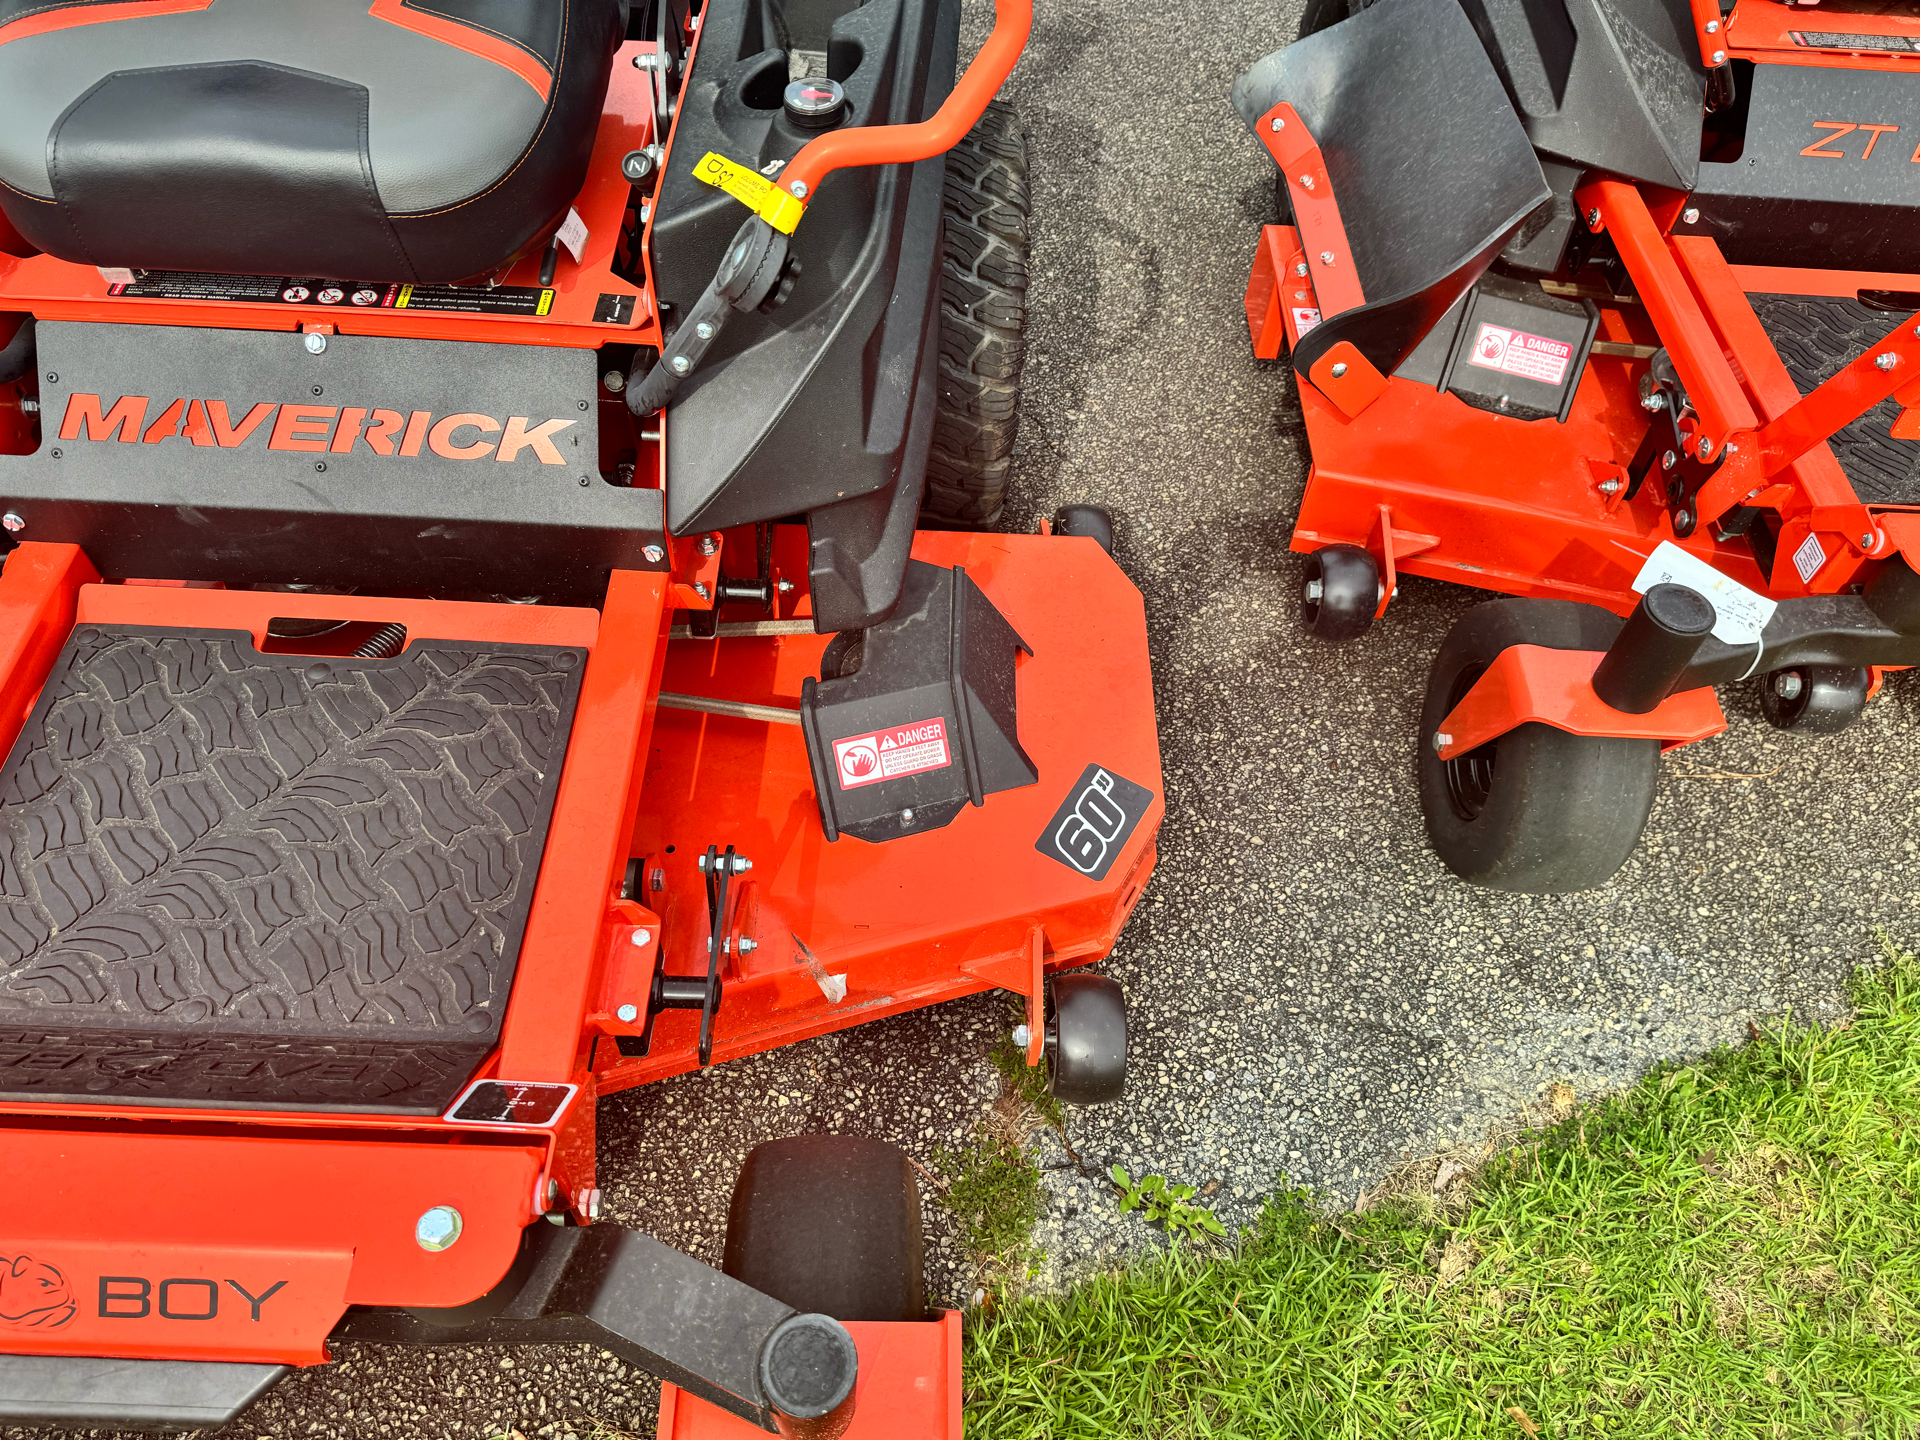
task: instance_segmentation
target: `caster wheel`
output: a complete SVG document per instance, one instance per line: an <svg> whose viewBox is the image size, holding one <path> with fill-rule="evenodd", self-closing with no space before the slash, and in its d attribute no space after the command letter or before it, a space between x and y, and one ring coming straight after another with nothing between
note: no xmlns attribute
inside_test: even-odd
<svg viewBox="0 0 1921 1441"><path fill-rule="evenodd" d="M1103 508L1090 505L1068 505L1058 511L1053 521L1054 532L1059 535L1082 536L1094 539L1111 558L1114 552L1114 529L1111 515Z"/></svg>
<svg viewBox="0 0 1921 1441"><path fill-rule="evenodd" d="M1812 734L1833 734L1848 728L1865 709L1871 675L1866 667L1801 666L1773 671L1761 678L1760 698L1763 714L1772 727Z"/></svg>
<svg viewBox="0 0 1921 1441"><path fill-rule="evenodd" d="M1379 571L1371 554L1358 546L1337 545L1322 548L1309 556L1303 571L1302 612L1304 628L1311 634L1328 641L1341 642L1357 639L1371 627L1380 598Z"/></svg>
<svg viewBox="0 0 1921 1441"><path fill-rule="evenodd" d="M1453 626L1432 666L1422 713L1417 772L1427 834L1437 854L1454 873L1474 884L1533 895L1578 892L1604 885L1630 856L1646 824L1656 786L1659 742L1646 739L1578 736L1541 723L1527 723L1468 753L1443 762L1433 741L1443 721L1503 650L1518 645L1606 651L1621 624L1618 618L1597 607L1555 600L1505 599L1476 605Z"/></svg>
<svg viewBox="0 0 1921 1441"><path fill-rule="evenodd" d="M1127 1048L1125 999L1120 985L1109 978L1080 971L1056 976L1050 986L1052 1016L1046 1038L1050 1093L1061 1101L1074 1104L1098 1104L1120 1099L1124 1091Z"/></svg>
<svg viewBox="0 0 1921 1441"><path fill-rule="evenodd" d="M823 682L854 675L861 665L864 653L864 630L838 632L822 651L819 677Z"/></svg>
<svg viewBox="0 0 1921 1441"><path fill-rule="evenodd" d="M722 1271L802 1312L828 1315L839 1321L920 1321L926 1316L921 1215L913 1167L901 1150L871 1138L835 1135L805 1135L762 1144L750 1152L738 1176L730 1204Z"/></svg>

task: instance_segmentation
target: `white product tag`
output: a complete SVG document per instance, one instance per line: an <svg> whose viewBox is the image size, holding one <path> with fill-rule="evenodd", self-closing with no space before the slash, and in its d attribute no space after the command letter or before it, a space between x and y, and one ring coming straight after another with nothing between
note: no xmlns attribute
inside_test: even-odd
<svg viewBox="0 0 1921 1441"><path fill-rule="evenodd" d="M1702 595L1713 605L1717 618L1711 634L1725 643L1737 645L1757 643L1777 607L1776 602L1747 588L1672 542L1664 541L1651 553L1631 586L1634 592L1643 594L1656 584L1670 583L1682 585Z"/></svg>
<svg viewBox="0 0 1921 1441"><path fill-rule="evenodd" d="M132 269L124 267L96 267L103 278L110 285L131 285L135 278Z"/></svg>
<svg viewBox="0 0 1921 1441"><path fill-rule="evenodd" d="M556 232L556 237L567 249L577 265L584 262L584 248L588 238L588 229L576 210L570 207L565 219Z"/></svg>

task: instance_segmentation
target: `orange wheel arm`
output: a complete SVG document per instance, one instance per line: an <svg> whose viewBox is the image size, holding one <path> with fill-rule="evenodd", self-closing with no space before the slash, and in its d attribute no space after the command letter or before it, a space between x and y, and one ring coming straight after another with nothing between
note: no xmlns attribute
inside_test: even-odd
<svg viewBox="0 0 1921 1441"><path fill-rule="evenodd" d="M811 140L786 167L780 185L803 202L812 200L824 176L839 168L911 162L945 153L967 134L1002 85L1023 49L1032 25L1032 0L996 0L996 18L992 33L935 115L917 124L848 128Z"/></svg>

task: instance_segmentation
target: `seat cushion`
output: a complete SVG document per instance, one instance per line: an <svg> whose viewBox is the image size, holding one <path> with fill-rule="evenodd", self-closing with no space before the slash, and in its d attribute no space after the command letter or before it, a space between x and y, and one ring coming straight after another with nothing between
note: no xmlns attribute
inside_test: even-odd
<svg viewBox="0 0 1921 1441"><path fill-rule="evenodd" d="M486 276L557 222L582 183L621 30L621 0L36 0L0 0L0 209L28 241L61 258L97 266L440 283Z"/></svg>

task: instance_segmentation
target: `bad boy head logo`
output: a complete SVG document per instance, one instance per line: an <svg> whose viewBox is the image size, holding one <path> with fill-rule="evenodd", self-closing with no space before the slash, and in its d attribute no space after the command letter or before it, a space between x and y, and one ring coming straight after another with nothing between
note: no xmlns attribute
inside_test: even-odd
<svg viewBox="0 0 1921 1441"><path fill-rule="evenodd" d="M63 1273L53 1265L23 1254L10 1258L0 1254L0 1328L52 1330L72 1320L76 1310L72 1289Z"/></svg>

